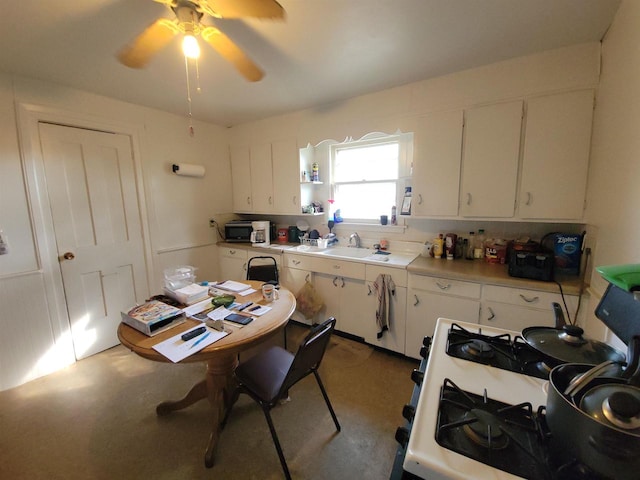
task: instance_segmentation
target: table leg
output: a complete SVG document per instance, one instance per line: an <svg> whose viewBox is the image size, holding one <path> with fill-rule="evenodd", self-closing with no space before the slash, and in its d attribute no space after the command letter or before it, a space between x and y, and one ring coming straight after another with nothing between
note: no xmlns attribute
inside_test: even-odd
<svg viewBox="0 0 640 480"><path fill-rule="evenodd" d="M212 429L205 455L205 465L209 468L213 466L214 462L214 455L218 440L221 427L221 423L225 416L226 408L228 408L231 395L233 391L231 385L233 372L238 364L237 356L233 355L222 359L210 360L207 365L206 383L207 389L207 395L213 410Z"/></svg>
<svg viewBox="0 0 640 480"><path fill-rule="evenodd" d="M163 416L177 410L185 408L199 401L208 397L208 386L206 380L202 380L193 386L183 399L176 401L166 401L159 404L156 408L156 412L158 416Z"/></svg>

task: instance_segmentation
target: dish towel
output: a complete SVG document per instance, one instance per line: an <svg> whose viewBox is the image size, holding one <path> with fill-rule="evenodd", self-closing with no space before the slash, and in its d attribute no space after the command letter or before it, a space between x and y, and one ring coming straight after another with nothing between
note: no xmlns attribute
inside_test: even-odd
<svg viewBox="0 0 640 480"><path fill-rule="evenodd" d="M393 320L393 312L391 299L395 294L395 284L391 276L387 274L379 274L374 283L373 284L377 298L376 321L378 329L377 338L380 339L385 331L389 330L390 325Z"/></svg>

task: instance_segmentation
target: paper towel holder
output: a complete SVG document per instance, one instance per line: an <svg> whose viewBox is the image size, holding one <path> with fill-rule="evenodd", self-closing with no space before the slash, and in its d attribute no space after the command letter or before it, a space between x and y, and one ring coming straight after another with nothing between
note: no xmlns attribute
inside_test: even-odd
<svg viewBox="0 0 640 480"><path fill-rule="evenodd" d="M178 175L183 176L200 177L204 177L205 173L205 169L204 166L192 164L172 164L172 172Z"/></svg>

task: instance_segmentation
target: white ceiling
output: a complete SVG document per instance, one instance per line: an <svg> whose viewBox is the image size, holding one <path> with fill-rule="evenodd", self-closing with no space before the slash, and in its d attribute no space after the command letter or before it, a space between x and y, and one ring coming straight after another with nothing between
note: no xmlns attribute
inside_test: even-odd
<svg viewBox="0 0 640 480"><path fill-rule="evenodd" d="M259 83L247 82L213 50L204 47L200 62L201 93L193 95L193 117L206 121L228 126L287 112L322 105L408 83L536 52L602 39L618 8L620 0L278 0L288 14L284 22L253 20L216 20L215 25L241 46L267 74ZM183 115L187 112L185 67L177 39L154 58L145 70L130 69L118 63L115 54L158 17L174 18L168 7L150 0L5 0L0 11L0 70L51 81L114 98ZM209 17L203 23L214 24Z"/></svg>

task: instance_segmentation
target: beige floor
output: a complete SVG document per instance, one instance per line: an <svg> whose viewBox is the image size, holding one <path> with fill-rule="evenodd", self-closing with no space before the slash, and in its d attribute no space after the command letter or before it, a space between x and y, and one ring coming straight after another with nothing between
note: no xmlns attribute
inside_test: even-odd
<svg viewBox="0 0 640 480"><path fill-rule="evenodd" d="M165 417L156 417L155 405L164 400L180 398L203 374L203 366L162 364L145 360L119 346L81 361L64 370L11 390L0 392L0 479L182 479L247 479L266 480L284 477L261 409L246 396L241 397L221 438L213 469L204 468L203 454L210 431L210 412L205 401ZM334 335L320 371L343 431L337 433L314 379L309 376L291 390L291 401L271 411L293 479L385 479L389 476L397 445L394 439L395 428L402 423L401 411L411 394L410 372L418 363L391 355ZM305 333L304 327L289 326L289 349Z"/></svg>

